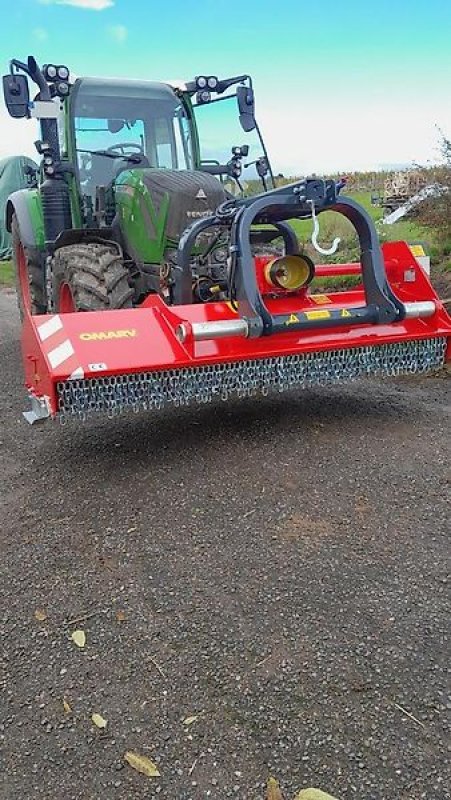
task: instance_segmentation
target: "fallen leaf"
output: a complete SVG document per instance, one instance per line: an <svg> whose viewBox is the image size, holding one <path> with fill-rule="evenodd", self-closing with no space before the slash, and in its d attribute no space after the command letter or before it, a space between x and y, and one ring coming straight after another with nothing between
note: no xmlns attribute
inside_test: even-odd
<svg viewBox="0 0 451 800"><path fill-rule="evenodd" d="M274 778L270 777L267 784L267 800L283 800L283 799L278 782Z"/></svg>
<svg viewBox="0 0 451 800"><path fill-rule="evenodd" d="M149 777L159 777L160 773L155 763L145 756L140 755L132 751L127 751L124 756L125 759L132 768Z"/></svg>
<svg viewBox="0 0 451 800"><path fill-rule="evenodd" d="M97 728L102 729L106 728L107 724L107 722L101 715L97 713L93 713L91 717L92 721Z"/></svg>
<svg viewBox="0 0 451 800"><path fill-rule="evenodd" d="M138 529L135 527L130 527L127 531L127 533L131 533L136 531Z"/></svg>
<svg viewBox="0 0 451 800"><path fill-rule="evenodd" d="M64 696L62 701L64 710L66 713L71 713L72 711L72 709L69 703L66 699Z"/></svg>
<svg viewBox="0 0 451 800"><path fill-rule="evenodd" d="M337 800L337 799L326 793L318 789L313 788L310 788L300 791L293 800Z"/></svg>
<svg viewBox="0 0 451 800"><path fill-rule="evenodd" d="M198 715L193 715L195 716L190 716L186 718L183 720L183 724L186 726L190 726L192 724L198 719Z"/></svg>
<svg viewBox="0 0 451 800"><path fill-rule="evenodd" d="M47 617L47 613L42 609L37 609L34 613L35 618L40 622L46 621Z"/></svg>
<svg viewBox="0 0 451 800"><path fill-rule="evenodd" d="M121 610L118 610L116 613L116 618L118 622L123 622L125 619L125 612Z"/></svg>
<svg viewBox="0 0 451 800"><path fill-rule="evenodd" d="M71 638L76 645L80 648L84 648L86 643L86 636L84 631L80 629L79 629L77 630L76 630L72 633Z"/></svg>

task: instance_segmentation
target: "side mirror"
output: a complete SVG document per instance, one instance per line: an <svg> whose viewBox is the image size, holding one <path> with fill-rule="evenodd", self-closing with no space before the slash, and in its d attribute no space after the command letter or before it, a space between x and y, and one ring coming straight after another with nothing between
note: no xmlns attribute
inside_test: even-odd
<svg viewBox="0 0 451 800"><path fill-rule="evenodd" d="M268 160L265 156L261 156L256 162L256 171L260 178L264 179L268 175L269 171L269 165Z"/></svg>
<svg viewBox="0 0 451 800"><path fill-rule="evenodd" d="M242 85L238 85L236 93L239 112L239 119L241 126L245 132L249 132L255 129L256 125L255 116L255 105L254 92L252 88Z"/></svg>
<svg viewBox="0 0 451 800"><path fill-rule="evenodd" d="M3 75L3 90L6 107L11 117L16 118L29 117L29 90L27 77L24 75L11 74Z"/></svg>

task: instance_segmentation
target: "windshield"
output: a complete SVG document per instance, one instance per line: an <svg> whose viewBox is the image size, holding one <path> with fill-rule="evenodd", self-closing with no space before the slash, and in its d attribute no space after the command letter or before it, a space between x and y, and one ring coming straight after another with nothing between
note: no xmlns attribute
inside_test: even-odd
<svg viewBox="0 0 451 800"><path fill-rule="evenodd" d="M184 170L193 168L189 119L183 106L170 88L164 85L132 83L122 85L106 81L97 83L88 79L82 82L76 95L73 110L77 159L83 192L94 195L96 186L110 184L119 168L124 166L123 156L132 156L128 166L140 165L166 169Z"/></svg>
<svg viewBox="0 0 451 800"><path fill-rule="evenodd" d="M236 97L233 95L214 102L194 106L194 110L199 137L201 161L207 163L216 163L225 164L232 158L232 147L247 145L249 149L248 156L242 159L243 171L240 181L245 191L256 187L254 182L258 182L258 190L261 190L261 180L258 175L254 162L264 155L262 143L256 129L249 132L244 132L240 124Z"/></svg>

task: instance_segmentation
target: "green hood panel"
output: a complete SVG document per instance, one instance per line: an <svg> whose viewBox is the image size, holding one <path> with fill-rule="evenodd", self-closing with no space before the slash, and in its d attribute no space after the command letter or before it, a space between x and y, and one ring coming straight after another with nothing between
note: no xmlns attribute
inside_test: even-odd
<svg viewBox="0 0 451 800"><path fill-rule="evenodd" d="M139 261L146 263L161 263L167 243L166 236L166 224L169 207L169 194L162 202L157 211L154 205L149 192L143 180L143 169L136 169L123 172L116 181L115 188L116 207L122 232L131 255Z"/></svg>
<svg viewBox="0 0 451 800"><path fill-rule="evenodd" d="M176 247L184 230L196 220L213 214L220 203L224 202L226 198L222 185L214 176L198 171L141 168L129 170L120 174L115 185L116 206L123 234L131 254L140 261L147 263L162 263L167 247Z"/></svg>

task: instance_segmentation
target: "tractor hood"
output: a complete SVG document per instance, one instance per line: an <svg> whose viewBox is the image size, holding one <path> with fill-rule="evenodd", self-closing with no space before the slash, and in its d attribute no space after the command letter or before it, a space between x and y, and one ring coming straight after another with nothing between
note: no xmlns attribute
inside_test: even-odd
<svg viewBox="0 0 451 800"><path fill-rule="evenodd" d="M169 246L176 246L184 230L194 221L213 214L219 205L227 199L225 191L217 178L201 171L192 171L140 168L124 171L118 176L115 187L116 205L121 221L121 227L129 249L139 260L149 263L156 263L161 260L164 250Z"/></svg>

